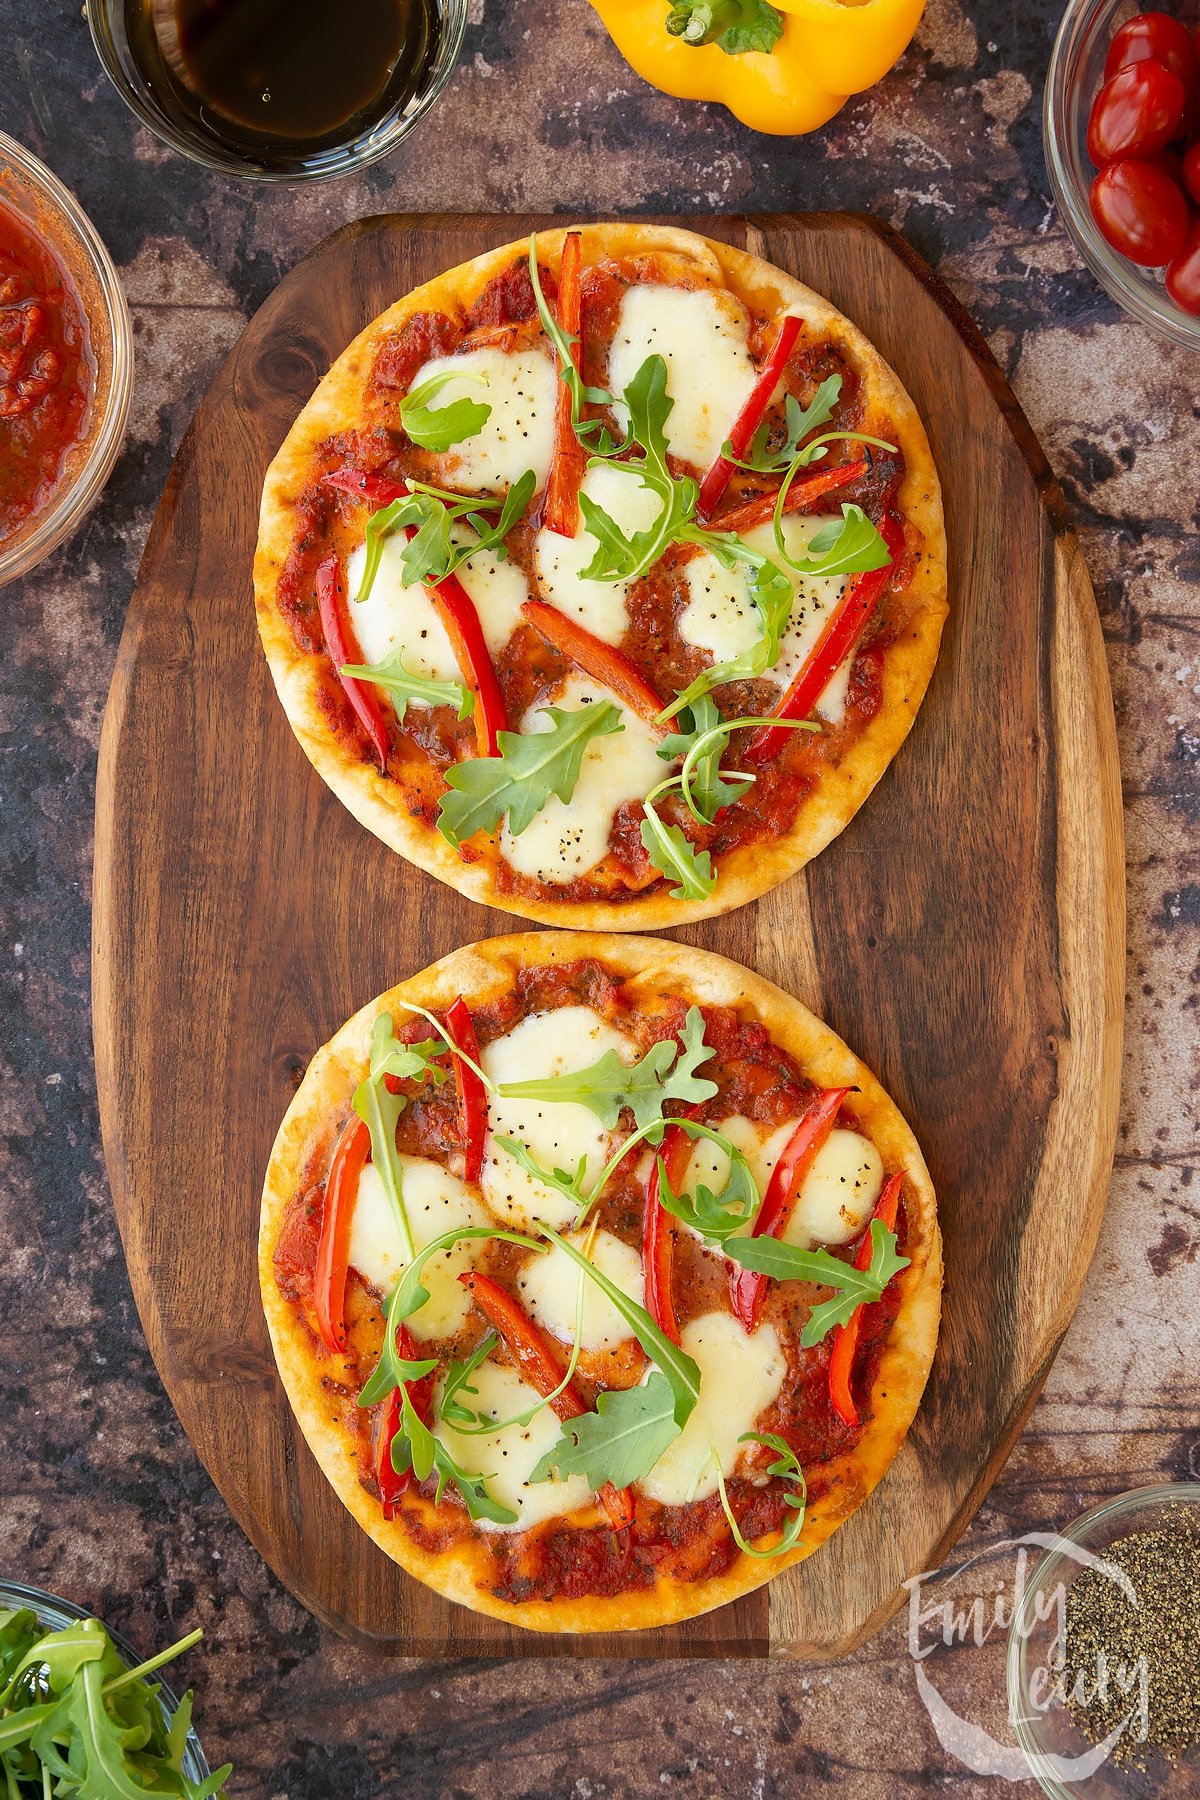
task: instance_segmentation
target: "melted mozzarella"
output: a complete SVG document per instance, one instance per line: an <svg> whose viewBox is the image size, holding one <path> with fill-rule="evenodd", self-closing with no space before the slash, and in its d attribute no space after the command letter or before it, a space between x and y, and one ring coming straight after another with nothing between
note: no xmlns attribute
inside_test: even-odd
<svg viewBox="0 0 1200 1800"><path fill-rule="evenodd" d="M577 1209L569 1199L529 1175L494 1139L503 1134L522 1142L542 1168L575 1170L581 1158L585 1159L585 1179L592 1183L604 1164L609 1134L591 1109L578 1102L502 1098L490 1095L488 1132L481 1185L490 1208L504 1223L525 1227L540 1220L557 1227L572 1220ZM483 1049L480 1065L495 1085L581 1071L613 1048L628 1063L637 1058L634 1043L585 1006L570 1006L532 1015Z"/></svg>
<svg viewBox="0 0 1200 1800"><path fill-rule="evenodd" d="M755 382L756 372L748 350L748 316L739 302L724 289L687 289L657 284L639 284L626 289L609 358L610 387L622 394L648 355L661 354L667 365L667 390L674 403L665 427L669 450L698 469L705 469L716 458Z"/></svg>
<svg viewBox="0 0 1200 1800"><path fill-rule="evenodd" d="M665 1505L683 1505L690 1499L703 1499L717 1491L717 1463L727 1479L744 1450L737 1439L756 1428L760 1415L777 1398L786 1372L786 1360L773 1327L764 1323L749 1337L731 1314L720 1312L705 1315L682 1327L682 1348L696 1360L700 1371L700 1396L682 1431L639 1485L647 1495Z"/></svg>
<svg viewBox="0 0 1200 1800"><path fill-rule="evenodd" d="M623 730L592 739L584 749L578 781L569 803L552 795L521 834L513 837L506 818L500 837L501 854L515 872L551 885L565 885L592 870L607 855L614 816L623 803L642 799L664 776L667 766L656 752L660 740L646 723L618 703ZM616 699L605 687L574 676L549 704L569 710L603 699ZM550 728L551 722L540 709L546 702L540 702L521 720L520 731L537 732Z"/></svg>
<svg viewBox="0 0 1200 1800"><path fill-rule="evenodd" d="M545 1453L560 1439L560 1424L552 1409L542 1406L527 1426L509 1425L490 1433L462 1435L440 1417L440 1405L433 1433L465 1471L483 1476L492 1499L519 1514L515 1523L505 1525L479 1520L480 1529L491 1531L518 1531L589 1505L589 1486L582 1476L529 1484L529 1475ZM539 1406L539 1397L512 1369L486 1360L471 1378L476 1394L463 1396L480 1415L502 1424Z"/></svg>
<svg viewBox="0 0 1200 1800"><path fill-rule="evenodd" d="M631 1329L612 1303L561 1249L553 1245L547 1254L530 1258L519 1278L518 1286L523 1302L535 1319L563 1343L574 1344L579 1303L579 1283L583 1283L582 1323L578 1340L582 1351L610 1350L632 1338ZM642 1259L637 1251L604 1229L596 1233L589 1260L620 1289L641 1306L643 1296Z"/></svg>
<svg viewBox="0 0 1200 1800"><path fill-rule="evenodd" d="M365 663L376 664L401 647L405 664L413 673L441 680L460 679L461 672L450 641L424 584L404 585L402 567L403 537L397 533L385 539L380 562L368 600L352 602L348 613ZM528 587L520 568L510 560L500 561L493 551L482 551L467 559L456 574L476 606L489 651L494 658L503 649L519 621L521 604L528 598ZM366 558L365 542L353 552L347 564L348 593L357 594ZM468 530L454 534L460 544L474 538Z"/></svg>
<svg viewBox="0 0 1200 1800"><path fill-rule="evenodd" d="M491 406L490 416L477 434L452 447L439 459L442 481L471 492L500 491L512 487L526 470L534 469L539 488L544 484L552 457L556 384L554 365L542 351L506 352L494 346L428 361L413 377L412 388L446 373L462 377L447 382L430 403L436 410L464 397Z"/></svg>
<svg viewBox="0 0 1200 1800"><path fill-rule="evenodd" d="M464 1185L435 1162L402 1154L398 1159L402 1173L401 1195L417 1251L444 1233L460 1226L486 1226L488 1217ZM376 1167L368 1162L361 1173L353 1212L348 1263L381 1295L389 1293L407 1266L397 1222ZM479 1255L481 1240L468 1240L430 1258L422 1278L430 1299L407 1321L413 1336L422 1339L452 1335L462 1324L470 1307L469 1297L456 1277Z"/></svg>
<svg viewBox="0 0 1200 1800"><path fill-rule="evenodd" d="M679 619L679 632L684 641L708 652L715 661L727 661L749 649L761 635L762 625L758 610L749 597L749 571L743 567L728 572L707 551L688 561L685 571L690 599ZM766 677L785 689L815 647L830 613L844 594L848 577L814 578L797 574L778 559L772 526L764 525L745 533L743 541L751 548L774 559L791 581L794 598L790 621L782 637L780 659ZM811 539L821 527L841 517L788 515L784 522L784 539L789 555L801 561ZM839 723L844 715L851 660L847 658L820 695L815 710L832 723Z"/></svg>
<svg viewBox="0 0 1200 1800"><path fill-rule="evenodd" d="M582 526L573 540L547 529L540 532L535 544L535 568L539 588L546 599L584 625L594 635L611 644L618 644L628 626L626 598L631 582L621 580L610 582L583 579L582 571L591 561L598 546L595 537ZM661 502L630 468L612 464L599 464L586 472L580 491L605 510L626 538L653 525L661 509Z"/></svg>
<svg viewBox="0 0 1200 1800"><path fill-rule="evenodd" d="M883 1184L883 1164L879 1152L869 1140L853 1130L834 1129L818 1153L798 1195L796 1204L783 1234L784 1241L806 1248L816 1245L843 1245L858 1236L876 1208Z"/></svg>

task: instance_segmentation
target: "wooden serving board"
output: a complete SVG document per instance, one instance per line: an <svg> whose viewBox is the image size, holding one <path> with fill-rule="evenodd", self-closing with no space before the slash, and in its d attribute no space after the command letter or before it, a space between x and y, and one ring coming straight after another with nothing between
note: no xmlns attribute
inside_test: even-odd
<svg viewBox="0 0 1200 1800"><path fill-rule="evenodd" d="M807 871L755 905L680 934L760 970L823 1015L880 1076L922 1142L938 1190L947 1261L943 1335L925 1401L905 1447L876 1495L813 1559L728 1609L668 1630L578 1641L519 1632L446 1603L391 1565L344 1513L296 1431L274 1369L257 1290L255 1248L261 1182L274 1132L313 1050L370 997L461 943L522 925L467 901L395 857L354 822L308 766L278 706L256 636L250 575L262 474L302 403L348 340L394 298L443 269L549 221L466 216L369 219L329 238L279 285L220 370L175 460L131 601L103 730L98 790L93 964L96 1050L105 1151L134 1291L155 1362L192 1441L237 1518L274 1570L316 1615L361 1642L404 1654L837 1655L867 1636L900 1604L904 1577L939 1563L982 1501L1039 1391L1079 1297L1102 1213L1115 1135L1123 978L1123 860L1114 720L1093 594L1046 460L981 338L951 296L897 234L867 217L815 215L690 222L759 253L831 297L892 362L922 413L945 488L952 608L935 679L908 744L852 825Z"/></svg>

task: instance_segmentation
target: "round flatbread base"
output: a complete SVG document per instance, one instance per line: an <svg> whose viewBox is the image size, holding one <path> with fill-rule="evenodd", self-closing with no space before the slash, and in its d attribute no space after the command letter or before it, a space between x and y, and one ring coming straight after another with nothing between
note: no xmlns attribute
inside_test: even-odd
<svg viewBox="0 0 1200 1800"><path fill-rule="evenodd" d="M781 989L723 957L673 942L647 938L544 932L494 938L457 950L361 1008L314 1057L276 1137L262 1195L258 1279L281 1380L310 1449L348 1511L382 1550L410 1574L452 1601L526 1629L583 1633L650 1628L699 1615L747 1594L817 1549L868 1497L897 1453L917 1410L936 1347L943 1263L933 1187L914 1135L878 1081L831 1030ZM660 1577L655 1587L616 1594L513 1604L490 1593L482 1573L484 1560L471 1539L439 1554L419 1547L399 1520L385 1520L378 1500L359 1483L356 1458L325 1391L329 1360L275 1281L273 1256L284 1214L314 1156L328 1156L334 1124L365 1072L373 1023L383 1010L400 1016L405 1002L442 1011L461 993L472 1007L509 991L521 969L592 958L624 977L633 994L663 992L703 1004L736 1008L743 1019L756 1019L818 1085L856 1087L855 1110L888 1169L905 1168L908 1267L896 1278L901 1300L864 1409L869 1416L857 1444L822 1470L829 1483L809 1504L801 1544L790 1553L766 1559L740 1555L726 1574L706 1581ZM433 1504L410 1490L404 1505L418 1504L433 1523Z"/></svg>

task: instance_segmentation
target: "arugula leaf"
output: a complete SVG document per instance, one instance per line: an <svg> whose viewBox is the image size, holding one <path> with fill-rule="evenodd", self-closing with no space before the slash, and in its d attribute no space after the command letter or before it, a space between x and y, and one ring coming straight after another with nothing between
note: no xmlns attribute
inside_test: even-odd
<svg viewBox="0 0 1200 1800"><path fill-rule="evenodd" d="M447 1481L452 1481L463 1499L470 1517L474 1520L484 1519L499 1524L510 1524L516 1522L517 1514L492 1498L485 1485L487 1478L463 1469L440 1441L434 1439L434 1461L438 1474L438 1483L435 1493L435 1501L440 1501Z"/></svg>
<svg viewBox="0 0 1200 1800"><path fill-rule="evenodd" d="M679 540L694 544L710 552L727 570L743 566L751 570L746 592L759 614L763 632L748 649L733 658L710 665L658 716L664 721L691 707L714 688L733 681L755 679L768 673L780 659L782 636L789 623L795 598L792 582L777 563L743 543L735 534L713 531L688 523L678 533Z"/></svg>
<svg viewBox="0 0 1200 1800"><path fill-rule="evenodd" d="M409 1381L417 1381L434 1372L438 1365L437 1358L409 1359L402 1356L398 1348L398 1332L403 1319L397 1315L400 1283L389 1297L386 1309L384 1334L378 1362L359 1394L357 1404L365 1409L385 1399L395 1387L404 1387Z"/></svg>
<svg viewBox="0 0 1200 1800"><path fill-rule="evenodd" d="M679 825L665 825L648 798L644 803L645 816L640 827L640 837L652 864L661 874L676 881L678 885L669 890L671 897L679 900L708 898L715 890L717 878L712 870L710 852L706 850L698 853Z"/></svg>
<svg viewBox="0 0 1200 1800"><path fill-rule="evenodd" d="M457 1401L458 1392L476 1394L477 1390L469 1385L471 1378L499 1342L498 1334L490 1329L466 1359L451 1362L448 1366L440 1401L441 1416L450 1424L472 1424L478 1416Z"/></svg>
<svg viewBox="0 0 1200 1800"><path fill-rule="evenodd" d="M355 1091L352 1101L353 1109L368 1127L371 1140L371 1159L378 1173L395 1220L406 1260L414 1256L414 1242L402 1194L403 1180L396 1147L396 1125L407 1103L404 1095L392 1095L387 1088L382 1071L378 1076L370 1075Z"/></svg>
<svg viewBox="0 0 1200 1800"><path fill-rule="evenodd" d="M860 506L843 502L841 522L829 520L810 540L808 557L793 560L781 544L782 555L797 572L812 577L830 578L852 573L875 571L888 566L893 559L882 536Z"/></svg>
<svg viewBox="0 0 1200 1800"><path fill-rule="evenodd" d="M734 1539L743 1554L764 1559L790 1551L799 1541L803 1530L807 1501L806 1477L792 1446L777 1433L748 1432L739 1437L738 1443L757 1442L777 1452L776 1460L767 1467L767 1475L795 1482L799 1492L785 1496L785 1504L793 1513L785 1523L778 1543L766 1549L757 1548L747 1541L729 1504L723 1473L718 1462L717 1474L720 1499Z"/></svg>
<svg viewBox="0 0 1200 1800"><path fill-rule="evenodd" d="M708 694L702 694L675 718L679 730L667 737L659 747L658 754L669 761L681 757L689 762L688 779L682 784L685 801L695 817L710 824L722 809L734 803L753 783L755 778L748 774L721 775L720 763L729 743L730 733L715 703Z"/></svg>
<svg viewBox="0 0 1200 1800"><path fill-rule="evenodd" d="M653 1045L638 1062L630 1066L612 1048L585 1069L559 1075L500 1084L499 1093L504 1098L574 1102L586 1105L609 1131L616 1128L623 1108L629 1107L639 1128L661 1119L666 1101L698 1103L716 1095L718 1085L695 1071L715 1053L704 1043L704 1020L700 1007L692 1006L686 1014L680 1043L668 1038ZM582 1198L583 1163L572 1178L557 1170L552 1185L573 1198ZM545 1177L527 1154L522 1164L539 1178Z"/></svg>
<svg viewBox="0 0 1200 1800"><path fill-rule="evenodd" d="M621 465L637 473L643 486L658 496L662 508L652 526L627 536L591 497L581 492L579 499L584 524L596 540L597 548L590 563L581 572L581 578L605 581L632 580L646 573L672 540L678 538L695 512L699 493L698 485L690 476L676 481L669 470L665 425L674 404L666 390L667 370L664 358L655 353L644 360L626 388L622 401L629 414L628 441L621 449L641 448L642 458Z"/></svg>
<svg viewBox="0 0 1200 1800"><path fill-rule="evenodd" d="M693 1138L704 1137L716 1144L728 1156L730 1171L724 1188L718 1195L701 1183L693 1196L673 1192L662 1156L657 1157L659 1202L666 1211L698 1231L710 1242L722 1243L754 1219L761 1203L758 1187L745 1156L730 1140L718 1131L692 1120L676 1121Z"/></svg>
<svg viewBox="0 0 1200 1800"><path fill-rule="evenodd" d="M410 391L400 403L401 425L412 443L436 453L445 452L453 445L478 434L492 413L490 405L464 397L435 408L429 404L449 383L456 381L480 381L480 377L469 372L449 371L431 378Z"/></svg>
<svg viewBox="0 0 1200 1800"><path fill-rule="evenodd" d="M823 1249L807 1251L768 1236L729 1239L725 1247L726 1255L744 1267L777 1280L801 1280L835 1289L833 1296L814 1307L801 1335L802 1347L811 1347L822 1340L834 1326L847 1324L860 1304L878 1302L891 1279L910 1263L896 1252L896 1234L888 1230L879 1219L873 1219L870 1228L872 1254L869 1269L861 1271Z"/></svg>
<svg viewBox="0 0 1200 1800"><path fill-rule="evenodd" d="M681 1430L676 1421L672 1388L658 1368L651 1370L644 1385L600 1392L595 1409L563 1422L560 1438L541 1459L528 1477L532 1483L582 1474L596 1493L607 1483L621 1489L646 1476Z"/></svg>
<svg viewBox="0 0 1200 1800"><path fill-rule="evenodd" d="M438 1086L448 1078L448 1070L434 1059L446 1055L446 1046L440 1039L432 1038L412 1044L401 1044L395 1036L392 1015L385 1011L377 1016L373 1024L369 1055L370 1080L377 1081L388 1075L401 1079L431 1079Z"/></svg>
<svg viewBox="0 0 1200 1800"><path fill-rule="evenodd" d="M403 724L409 703L414 701L433 707L448 705L455 707L460 721L464 721L473 715L475 703L474 693L459 682L420 676L407 668L404 661L404 646L399 646L379 663L372 665L343 665L340 670L341 675L369 681L385 689L390 695L398 723Z"/></svg>
<svg viewBox="0 0 1200 1800"><path fill-rule="evenodd" d="M478 553L491 550L500 558L506 555L505 538L528 508L538 484L534 470L527 470L504 497L453 494L415 481L409 483L410 493L371 514L365 532L366 556L354 603L361 604L369 598L380 564L385 540L399 530L413 528L414 534L401 549L401 576L405 586L439 583ZM452 528L466 523L474 535L456 543Z"/></svg>
<svg viewBox="0 0 1200 1800"><path fill-rule="evenodd" d="M842 377L835 374L820 383L809 405L803 408L795 396L789 394L785 400L786 439L774 453L768 450L767 445L772 428L770 420L764 420L755 435L748 457L743 462L732 455L732 445L727 441L722 447L722 454L738 467L755 473L780 473L798 457L803 440L813 431L832 417L841 393Z"/></svg>
<svg viewBox="0 0 1200 1800"><path fill-rule="evenodd" d="M585 1206L590 1198L583 1189L587 1158L582 1156L573 1175L568 1171L556 1167L551 1171L546 1170L534 1158L526 1145L508 1135L498 1135L494 1141L507 1151L525 1171L549 1188L555 1189L578 1206Z"/></svg>
<svg viewBox="0 0 1200 1800"><path fill-rule="evenodd" d="M498 732L499 756L463 760L446 773L449 791L440 802L438 831L455 848L476 832L495 830L507 811L510 830L515 837L525 830L553 794L568 804L579 778L584 749L592 739L624 730L618 707L610 701L596 701L573 711L552 706L539 709L539 715L552 721L549 729L524 733Z"/></svg>
<svg viewBox="0 0 1200 1800"><path fill-rule="evenodd" d="M649 1314L553 1228L540 1222L537 1229L563 1250L601 1290L628 1325L647 1356L664 1375L671 1389L675 1422L682 1430L699 1397L700 1372L696 1362L660 1330Z"/></svg>

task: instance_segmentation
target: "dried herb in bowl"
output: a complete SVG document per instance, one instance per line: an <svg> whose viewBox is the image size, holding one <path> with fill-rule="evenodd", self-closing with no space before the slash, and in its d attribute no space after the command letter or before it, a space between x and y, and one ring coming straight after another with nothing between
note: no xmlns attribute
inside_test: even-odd
<svg viewBox="0 0 1200 1800"><path fill-rule="evenodd" d="M190 1726L191 1695L187 1693L169 1719L160 1701L160 1686L147 1677L200 1640L199 1630L131 1670L100 1621L88 1618L59 1629L46 1629L32 1609L0 1610L0 1769L4 1773L6 1800L45 1800L50 1794L91 1800L205 1800L221 1793L232 1766L228 1764L200 1784L184 1773L184 1754Z"/></svg>
<svg viewBox="0 0 1200 1800"><path fill-rule="evenodd" d="M1066 1601L1064 1673L1069 1709L1077 1727L1098 1744L1128 1717L1130 1722L1112 1753L1117 1764L1142 1763L1146 1751L1159 1751L1173 1761L1200 1743L1200 1523L1192 1509L1172 1505L1153 1529L1132 1532L1106 1548L1101 1564L1082 1570L1072 1583Z"/></svg>

